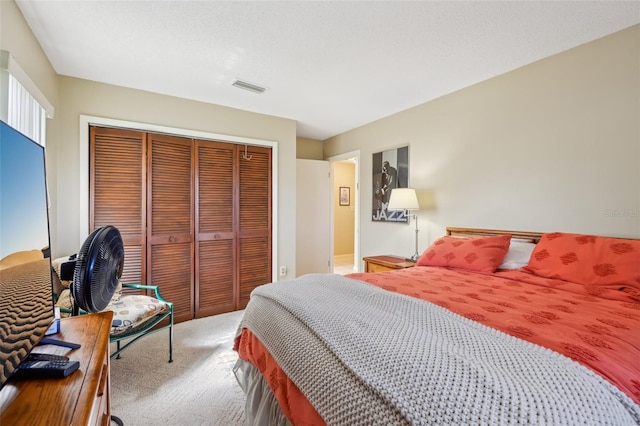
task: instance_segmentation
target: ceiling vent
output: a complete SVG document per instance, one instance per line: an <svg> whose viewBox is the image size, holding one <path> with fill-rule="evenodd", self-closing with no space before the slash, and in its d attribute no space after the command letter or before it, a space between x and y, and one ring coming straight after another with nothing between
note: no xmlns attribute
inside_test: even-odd
<svg viewBox="0 0 640 426"><path fill-rule="evenodd" d="M233 86L250 91L255 93L259 93L260 94L265 92L266 88L242 80L236 79L232 84Z"/></svg>

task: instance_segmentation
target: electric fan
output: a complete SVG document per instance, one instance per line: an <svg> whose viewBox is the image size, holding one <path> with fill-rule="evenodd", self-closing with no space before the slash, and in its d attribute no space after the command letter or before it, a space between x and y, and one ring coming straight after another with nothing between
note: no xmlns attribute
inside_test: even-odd
<svg viewBox="0 0 640 426"><path fill-rule="evenodd" d="M124 247L120 232L116 227L110 225L95 229L86 239L77 255L71 287L71 292L74 300L73 309L73 315L77 315L80 309L92 313L101 311L108 305L116 290L123 270L124 260Z"/></svg>
<svg viewBox="0 0 640 426"><path fill-rule="evenodd" d="M77 315L80 308L91 313L98 312L104 309L109 303L118 286L123 271L124 261L124 247L120 232L116 227L110 225L95 229L85 240L75 260L75 266L71 286L71 291L74 301L72 315ZM120 426L124 426L122 419L112 414L110 420Z"/></svg>

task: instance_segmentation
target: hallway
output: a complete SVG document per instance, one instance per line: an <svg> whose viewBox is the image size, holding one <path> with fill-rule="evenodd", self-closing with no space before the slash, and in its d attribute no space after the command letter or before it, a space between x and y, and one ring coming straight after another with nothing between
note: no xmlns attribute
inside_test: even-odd
<svg viewBox="0 0 640 426"><path fill-rule="evenodd" d="M344 255L334 255L334 265L333 272L337 274L343 275L355 272L354 271L354 265L353 261L354 255L352 254L348 254Z"/></svg>

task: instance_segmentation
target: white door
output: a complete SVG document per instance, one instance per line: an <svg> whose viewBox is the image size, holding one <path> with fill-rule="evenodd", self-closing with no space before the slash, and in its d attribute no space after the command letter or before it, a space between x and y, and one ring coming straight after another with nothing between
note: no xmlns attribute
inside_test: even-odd
<svg viewBox="0 0 640 426"><path fill-rule="evenodd" d="M299 276L310 273L326 273L331 272L332 265L331 258L332 252L331 248L332 238L331 222L332 218L331 197L330 165L329 161L297 159L296 202L296 275Z"/></svg>

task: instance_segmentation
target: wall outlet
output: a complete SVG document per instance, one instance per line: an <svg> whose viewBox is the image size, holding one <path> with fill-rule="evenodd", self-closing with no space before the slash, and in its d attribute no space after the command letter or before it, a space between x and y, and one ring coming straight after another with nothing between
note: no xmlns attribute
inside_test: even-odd
<svg viewBox="0 0 640 426"><path fill-rule="evenodd" d="M286 276L287 274L287 267L285 266L280 266L279 273L280 276Z"/></svg>

